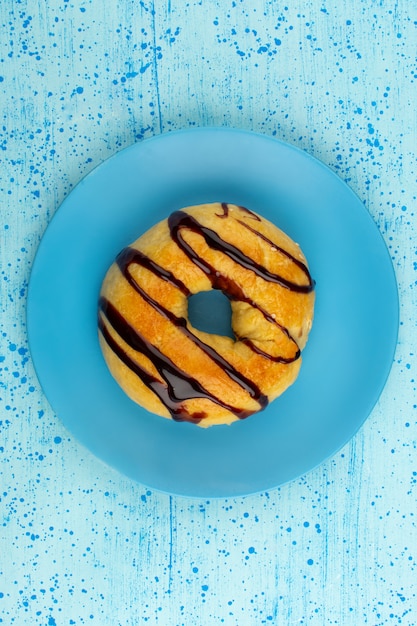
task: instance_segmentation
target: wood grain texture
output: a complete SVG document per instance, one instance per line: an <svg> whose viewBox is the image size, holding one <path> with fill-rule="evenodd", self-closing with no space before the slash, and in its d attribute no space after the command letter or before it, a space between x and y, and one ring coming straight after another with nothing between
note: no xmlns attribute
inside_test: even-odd
<svg viewBox="0 0 417 626"><path fill-rule="evenodd" d="M97 624L101 626L246 624L414 626L417 622L416 547L416 303L416 163L417 7L406 0L347 0L187 2L176 0L135 1L5 0L0 3L0 77L2 123L0 267L1 274L0 415L0 623L19 625ZM277 136L321 159L352 187L369 209L389 248L397 275L401 305L401 324L396 359L387 385L372 414L355 438L334 456L306 476L276 490L243 499L196 501L155 493L103 465L73 439L53 413L41 391L28 352L25 323L26 292L33 258L44 230L63 199L85 174L115 152L141 139L174 129L205 125L234 126Z"/></svg>

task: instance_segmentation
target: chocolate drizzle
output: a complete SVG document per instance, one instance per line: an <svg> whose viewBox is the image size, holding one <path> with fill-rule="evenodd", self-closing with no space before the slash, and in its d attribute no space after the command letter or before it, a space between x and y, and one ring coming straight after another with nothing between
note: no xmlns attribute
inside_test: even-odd
<svg viewBox="0 0 417 626"><path fill-rule="evenodd" d="M153 391L175 420L197 422L206 417L202 412L190 414L184 406L186 400L194 398L205 398L230 411L242 419L254 412L227 404L208 390L198 381L180 368L129 324L120 312L106 298L101 297L99 303L99 328L109 347L126 366L140 378L147 387ZM198 255L182 235L182 229L199 233L210 248L221 252L241 266L267 281L277 284L286 289L299 293L310 293L314 288L314 283L306 266L285 250L277 246L263 235L240 219L235 220L287 257L303 271L308 284L298 284L270 271L246 255L232 244L225 241L213 230L204 226L186 212L176 210L168 219L171 238L186 255L209 279L213 288L222 290L231 300L245 302L260 311L267 321L277 326L294 348L290 356L271 356L245 337L236 338L257 354L271 361L286 364L296 361L300 356L300 349L288 330L276 320L274 315L269 313L246 296L240 286L232 279L223 275L207 261ZM118 255L116 262L122 274L137 294L164 318L174 325L253 399L257 401L260 410L267 406L269 400L252 381L247 378L213 348L201 340L191 331L185 318L177 316L148 294L135 279L131 271L132 265L140 265L177 289L187 298L190 294L190 289L170 271L162 267L140 251L128 246ZM115 334L134 351L145 355L158 371L160 379L150 373L133 358L115 338ZM221 203L223 214L215 214L223 220L229 216L229 204ZM260 217L243 207L239 207L251 216L260 221Z"/></svg>
<svg viewBox="0 0 417 626"><path fill-rule="evenodd" d="M310 277L307 285L300 285L288 280L281 276L273 273L246 255L232 244L226 242L214 231L202 225L190 215L181 211L176 211L169 216L168 222L172 238L189 258L194 263L206 274L212 283L213 287L217 288L215 284L218 271L207 262L196 254L192 248L184 239L181 234L182 229L190 230L198 233L204 238L208 246L213 249L223 253L244 268L252 271L258 276L269 282L276 283L287 289L300 293L308 293L312 291L314 287ZM288 253L285 254L299 265L301 263ZM307 268L302 264L305 269L305 272L309 275Z"/></svg>
<svg viewBox="0 0 417 626"><path fill-rule="evenodd" d="M231 411L242 419L248 416L252 413L227 404L208 391L195 379L181 369L130 325L114 306L106 298L101 297L99 301L99 308L102 314L99 318L99 327L105 340L121 361L139 377L159 398L169 411L174 419L178 421L199 421L205 416L200 414L191 414L185 410L183 405L184 401L193 398L206 398ZM148 372L133 359L126 352L111 335L104 322L104 317L120 338L132 349L145 355L153 364L159 373L165 384ZM263 409L266 405L267 399L258 390L256 398ZM252 383L252 395L256 388ZM242 383L246 380L242 376Z"/></svg>
<svg viewBox="0 0 417 626"><path fill-rule="evenodd" d="M149 260L144 254L134 255L137 251L131 248L128 248L117 257L116 261L120 270L130 284L141 297L164 317L176 326L180 328L185 335L196 345L203 351L236 382L253 398L263 403L262 395L257 386L238 371L226 360L210 346L193 334L187 326L187 319L177 316L147 294L134 279L130 271L130 265L133 263L138 263L148 268ZM159 275L156 271L156 264L152 263L152 270L158 277ZM177 279L169 281L176 285L183 284ZM189 290L184 286L184 293L189 293Z"/></svg>
<svg viewBox="0 0 417 626"><path fill-rule="evenodd" d="M221 218L223 219L228 217L229 213L229 207L228 203L223 202L222 201L221 206L223 213L221 214L217 214L216 212L216 216Z"/></svg>
<svg viewBox="0 0 417 626"><path fill-rule="evenodd" d="M129 270L130 264L135 264L140 265L152 272L157 276L172 285L178 288L184 295L189 296L191 291L171 272L162 267L138 250L131 247L127 247L119 253L116 259L116 262L124 275L129 274L129 282L131 282L131 276Z"/></svg>
<svg viewBox="0 0 417 626"><path fill-rule="evenodd" d="M255 229L250 226L245 222L241 220L237 220L239 223L252 232L271 246L271 248L277 251L285 256L293 262L296 266L300 268L305 275L308 281L306 286L302 286L291 283L288 282L286 286L290 289L298 292L302 289L304 293L308 293L313 290L315 284L306 265L301 261L297 259L287 251L281 247L278 246L264 235Z"/></svg>

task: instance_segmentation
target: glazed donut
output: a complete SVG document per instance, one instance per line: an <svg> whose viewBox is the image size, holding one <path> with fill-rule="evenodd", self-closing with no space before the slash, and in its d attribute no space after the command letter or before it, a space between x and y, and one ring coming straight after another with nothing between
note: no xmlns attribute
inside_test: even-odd
<svg viewBox="0 0 417 626"><path fill-rule="evenodd" d="M110 372L128 396L150 412L179 421L187 421L206 427L215 424L228 424L262 410L296 380L301 364L301 352L305 345L312 325L314 305L314 285L305 258L298 245L272 223L244 207L226 203L214 203L195 206L176 211L149 230L130 246L122 250L105 276L100 293L98 320L100 345ZM220 290L230 299L235 339L203 332L193 327L188 318L188 296L212 289Z"/></svg>

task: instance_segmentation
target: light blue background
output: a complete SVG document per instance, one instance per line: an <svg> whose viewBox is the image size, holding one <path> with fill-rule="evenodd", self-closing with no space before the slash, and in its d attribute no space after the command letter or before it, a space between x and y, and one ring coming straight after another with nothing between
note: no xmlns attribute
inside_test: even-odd
<svg viewBox="0 0 417 626"><path fill-rule="evenodd" d="M406 0L311 1L137 2L3 0L0 5L1 26L0 79L2 117L0 269L1 273L0 418L0 619L5 625L110 625L313 624L414 626L417 622L416 548L416 486L417 482L415 373L416 247L416 164L417 6ZM391 375L378 404L356 437L330 460L301 479L273 491L241 499L197 501L152 492L109 469L75 441L52 412L38 384L28 352L25 324L26 293L31 265L43 232L60 203L86 173L117 151L145 137L175 129L206 125L238 127L279 137L321 159L354 189L373 216L390 250L399 285L401 320L398 348Z"/></svg>

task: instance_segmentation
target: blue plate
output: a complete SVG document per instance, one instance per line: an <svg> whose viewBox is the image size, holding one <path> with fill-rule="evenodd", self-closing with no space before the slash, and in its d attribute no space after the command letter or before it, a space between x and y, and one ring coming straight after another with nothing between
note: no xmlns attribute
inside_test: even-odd
<svg viewBox="0 0 417 626"><path fill-rule="evenodd" d="M333 454L352 437L370 413L383 388L390 369L397 340L398 298L393 268L384 242L370 215L348 186L325 166L302 151L267 136L231 129L195 129L159 135L123 150L95 169L72 191L54 217L41 242L32 270L28 300L28 327L31 352L42 387L56 413L71 432L97 456L126 475L154 489L175 494L199 497L222 497L243 495L270 489L302 475ZM225 201L247 206L274 222L301 245L317 284L315 320L297 382L263 412L232 425L202 429L187 423L176 423L148 413L128 399L109 374L99 348L96 324L97 297L103 277L118 252L150 227L180 207L212 201Z"/></svg>

